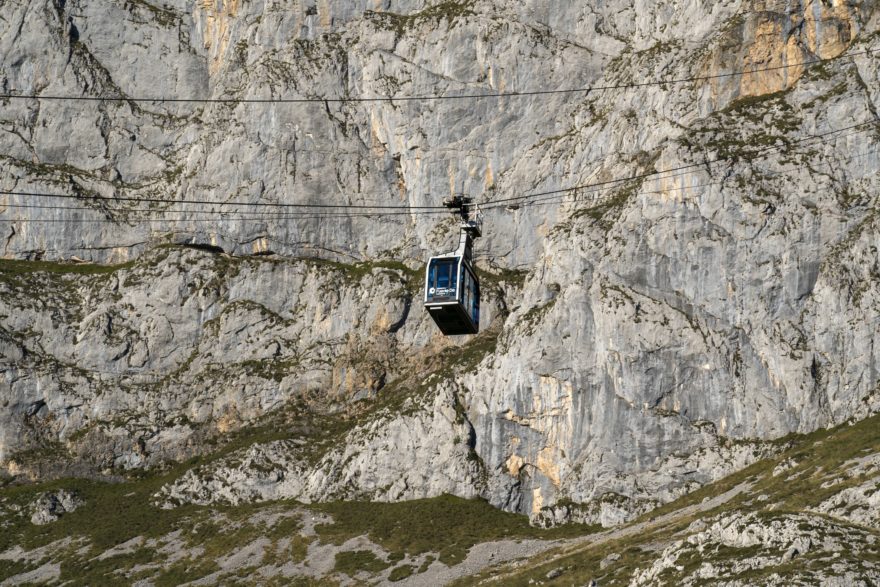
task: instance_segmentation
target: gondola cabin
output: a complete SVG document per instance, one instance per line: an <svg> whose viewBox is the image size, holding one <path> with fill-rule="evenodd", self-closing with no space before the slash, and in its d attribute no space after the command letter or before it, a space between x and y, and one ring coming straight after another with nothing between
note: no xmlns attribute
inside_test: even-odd
<svg viewBox="0 0 880 587"><path fill-rule="evenodd" d="M426 271L425 294L425 307L444 335L478 334L479 330L480 312L480 292L479 281L473 265L473 243L471 233L476 232L475 236L479 236L478 228L464 224L461 229L459 247L455 252L433 257L429 261Z"/></svg>

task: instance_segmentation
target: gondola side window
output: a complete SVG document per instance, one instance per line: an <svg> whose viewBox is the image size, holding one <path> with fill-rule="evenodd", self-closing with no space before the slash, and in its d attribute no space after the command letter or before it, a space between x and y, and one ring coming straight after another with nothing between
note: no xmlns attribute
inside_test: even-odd
<svg viewBox="0 0 880 587"><path fill-rule="evenodd" d="M430 268L428 281L429 291L429 298L437 298L456 297L457 275L456 259L442 259L438 260L434 260Z"/></svg>
<svg viewBox="0 0 880 587"><path fill-rule="evenodd" d="M473 320L476 325L479 325L480 319L480 295L479 284L475 283L473 285L474 290L471 298L472 304L471 308L472 308L471 314Z"/></svg>
<svg viewBox="0 0 880 587"><path fill-rule="evenodd" d="M479 324L479 287L474 276L469 269L463 267L460 281L462 285L463 292L461 297L462 307L468 314L471 319L475 324Z"/></svg>

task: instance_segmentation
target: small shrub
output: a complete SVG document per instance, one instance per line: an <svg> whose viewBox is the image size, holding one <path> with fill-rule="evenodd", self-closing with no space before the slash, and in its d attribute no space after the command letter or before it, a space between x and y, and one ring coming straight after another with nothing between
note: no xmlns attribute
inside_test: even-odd
<svg viewBox="0 0 880 587"><path fill-rule="evenodd" d="M393 582L399 581L409 577L414 573L414 567L409 565L401 565L401 566L394 568L389 575L389 580Z"/></svg>
<svg viewBox="0 0 880 587"><path fill-rule="evenodd" d="M348 575L353 577L358 573L364 571L374 574L383 571L389 567L390 563L384 561L370 551L358 550L360 551L350 551L340 552L335 555L335 563L334 570Z"/></svg>

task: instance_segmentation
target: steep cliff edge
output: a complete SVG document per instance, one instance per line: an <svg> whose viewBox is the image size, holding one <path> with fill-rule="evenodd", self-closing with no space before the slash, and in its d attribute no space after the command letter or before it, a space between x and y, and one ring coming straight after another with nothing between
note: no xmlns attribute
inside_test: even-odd
<svg viewBox="0 0 880 587"><path fill-rule="evenodd" d="M619 523L773 453L772 439L866 417L880 408L880 270L878 200L880 72L876 61L878 13L873 2L807 2L785 9L765 4L608 2L599 8L561 2L188 2L5 1L0 22L0 82L8 93L118 97L117 101L3 100L0 140L0 190L86 196L70 203L90 209L17 208L59 201L0 195L3 263L0 267L0 463L8 476L115 475L223 449L221 456L156 489L156 504L239 502L278 498L402 500L452 493L532 516L536 522ZM317 217L269 214L228 202L435 205L447 194L464 193L486 202L573 187L593 186L487 210L487 236L478 243L487 301L483 335L473 340L443 340L420 309L419 272L428 254L449 248L453 224L429 215ZM448 95L609 86L617 89L485 99L309 103L143 102L125 98L325 98ZM181 198L212 202L210 206L175 206ZM119 197L169 200L149 207ZM113 266L61 263L74 257Z"/></svg>

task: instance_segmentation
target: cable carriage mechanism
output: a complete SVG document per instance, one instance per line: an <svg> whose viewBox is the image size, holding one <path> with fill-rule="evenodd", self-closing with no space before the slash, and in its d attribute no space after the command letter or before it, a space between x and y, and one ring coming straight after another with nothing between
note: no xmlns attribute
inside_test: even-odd
<svg viewBox="0 0 880 587"><path fill-rule="evenodd" d="M479 333L480 316L480 287L473 260L473 239L482 236L482 218L478 212L475 219L471 219L467 209L470 199L456 196L443 202L444 206L458 210L462 218L458 249L452 252L433 257L429 260L426 271L425 294L424 303L427 310L443 334L449 336Z"/></svg>

